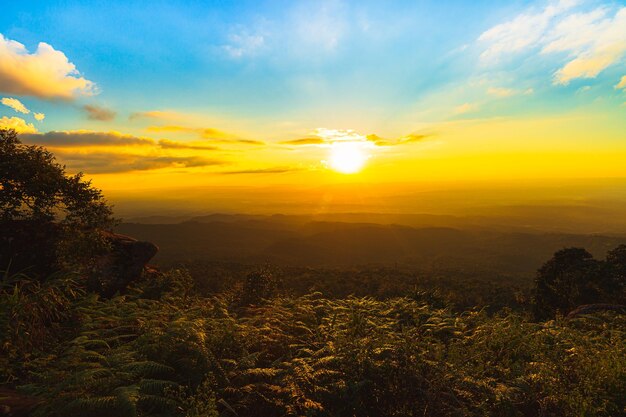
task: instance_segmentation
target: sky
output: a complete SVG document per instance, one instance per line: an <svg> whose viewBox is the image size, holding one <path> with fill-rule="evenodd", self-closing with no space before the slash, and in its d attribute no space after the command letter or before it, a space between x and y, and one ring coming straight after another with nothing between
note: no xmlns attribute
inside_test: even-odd
<svg viewBox="0 0 626 417"><path fill-rule="evenodd" d="M306 202L305 188L335 187L344 199L358 198L384 199L390 189L397 195L414 191L418 184L497 184L626 178L626 3L584 0L538 1L195 1L3 1L0 21L0 127L16 128L25 143L47 146L71 172L81 171L108 195L148 199L165 195L195 199L211 210L211 200L204 193L232 190L217 197L219 209L248 210L264 198L280 198L291 192ZM264 196L251 201L241 194Z"/></svg>

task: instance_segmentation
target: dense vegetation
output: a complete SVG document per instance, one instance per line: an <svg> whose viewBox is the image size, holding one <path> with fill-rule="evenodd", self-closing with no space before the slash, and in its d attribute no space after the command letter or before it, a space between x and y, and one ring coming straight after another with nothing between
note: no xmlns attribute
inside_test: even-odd
<svg viewBox="0 0 626 417"><path fill-rule="evenodd" d="M605 260L597 260L580 248L557 252L538 272L534 285L520 288L504 279L495 284L460 274L456 282L422 278L400 268L378 268L365 271L234 267L207 269L206 265L191 264L193 275L180 267L161 273L150 268L112 295L89 288L91 270L84 263L100 264L103 259L86 245L69 246L67 239L46 240L51 255L65 260L46 264L49 274L38 268L4 273L0 282L0 414L44 416L518 416L626 416L626 314L618 304L613 309L568 317L563 315L582 302L625 303L626 247L622 245L609 252ZM41 188L42 195L54 196L49 218L36 220L51 227L60 223L89 242L111 218L109 208L96 190L79 180L81 194L103 224L71 221L71 213L57 219L56 209L73 208L64 201L65 189ZM65 172L40 148L24 148L13 134L2 133L9 144L0 148L0 160L19 165L20 158L43 155L33 167L35 173L46 167L64 185ZM19 190L0 197L17 196L23 200L3 221L7 224L22 222L22 210L34 207L28 190L37 190L38 176L10 177L14 174L2 170L3 190ZM0 259L12 259L14 248L14 240L3 239L9 243Z"/></svg>
<svg viewBox="0 0 626 417"><path fill-rule="evenodd" d="M370 267L366 266L346 268L293 267L291 266L268 265L264 267L271 272L276 282L275 286L280 294L297 297L314 292L319 292L329 299L341 299L349 296L368 297L383 299L407 296L419 293L428 294L432 303L438 306L445 305L458 313L477 306L481 306L491 313L496 312L505 307L518 312L526 310L531 306L533 283L533 277L519 274L504 274L493 271L476 268L468 271L452 266L445 268L421 268L388 266ZM188 271L194 283L194 291L201 295L208 296L242 286L250 274L258 269L258 265L196 260L167 264L166 268L184 269Z"/></svg>
<svg viewBox="0 0 626 417"><path fill-rule="evenodd" d="M274 416L292 415L361 416L520 415L621 416L626 405L626 316L615 312L538 322L505 310L493 316L478 308L460 314L430 305L428 294L380 300L360 296L331 300L316 292L302 297L274 297L265 301L240 290L209 297L194 297L189 277L180 271L172 271L158 279L137 284L130 293L106 300L85 292L71 276L57 275L41 283L24 277L5 277L0 298L0 323L2 330L0 369L3 383L33 401L36 415L64 416L205 415ZM248 285L260 285L259 296L266 282L261 271Z"/></svg>

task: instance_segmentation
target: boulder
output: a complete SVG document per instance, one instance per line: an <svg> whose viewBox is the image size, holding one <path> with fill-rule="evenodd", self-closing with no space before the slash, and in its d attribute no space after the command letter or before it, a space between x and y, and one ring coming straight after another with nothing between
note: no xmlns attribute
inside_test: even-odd
<svg viewBox="0 0 626 417"><path fill-rule="evenodd" d="M98 293L104 297L111 297L117 293L122 293L131 282L140 279L149 261L158 253L158 247L152 243L138 240L128 236L111 232L101 232L110 247L109 251L97 259L92 273L88 280L88 289Z"/></svg>

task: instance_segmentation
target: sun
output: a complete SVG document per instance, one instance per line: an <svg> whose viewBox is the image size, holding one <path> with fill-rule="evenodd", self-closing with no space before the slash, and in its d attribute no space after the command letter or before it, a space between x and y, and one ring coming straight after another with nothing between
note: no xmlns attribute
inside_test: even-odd
<svg viewBox="0 0 626 417"><path fill-rule="evenodd" d="M362 143L356 142L336 142L331 147L329 165L335 171L345 174L353 174L359 172L364 166L368 158Z"/></svg>

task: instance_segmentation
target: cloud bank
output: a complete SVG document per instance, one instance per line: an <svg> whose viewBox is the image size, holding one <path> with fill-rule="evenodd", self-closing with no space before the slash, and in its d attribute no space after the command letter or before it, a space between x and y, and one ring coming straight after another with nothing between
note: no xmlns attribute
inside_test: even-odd
<svg viewBox="0 0 626 417"><path fill-rule="evenodd" d="M78 147L101 146L135 146L139 145L144 146L155 145L155 141L149 138L139 137L124 134L117 132L97 132L82 130L74 131L52 131L42 134L33 134L34 132L23 132L30 133L21 135L22 140L26 143L55 147Z"/></svg>
<svg viewBox="0 0 626 417"><path fill-rule="evenodd" d="M542 55L551 54L561 60L561 66L553 74L553 83L559 85L567 85L570 81L581 78L595 78L605 69L620 62L626 54L626 7L616 7L600 6L590 10L581 10L577 2L572 0L562 0L558 2L552 2L539 11L527 11L506 22L495 26L481 34L477 41L486 47L480 57L486 64L495 64L503 57L533 50Z"/></svg>
<svg viewBox="0 0 626 417"><path fill-rule="evenodd" d="M174 156L153 156L119 153L106 152L100 153L88 153L80 154L73 152L56 151L56 155L73 171L82 171L91 174L108 174L129 172L136 171L144 171L168 168L195 168L219 165L224 165L226 161L195 156L188 157Z"/></svg>
<svg viewBox="0 0 626 417"><path fill-rule="evenodd" d="M235 135L213 128L201 128L178 125L162 125L158 126L150 126L146 129L151 132L155 132L159 133L163 132L176 133L188 133L196 135L202 139L212 141L210 142L233 143L249 145L264 145L265 142L253 139L241 138Z"/></svg>
<svg viewBox="0 0 626 417"><path fill-rule="evenodd" d="M74 64L70 62L63 52L56 50L49 44L41 42L33 53L29 52L23 44L6 38L0 33L0 92L24 96L31 96L43 99L57 99L70 100L82 95L93 95L95 91L95 83L81 76Z"/></svg>
<svg viewBox="0 0 626 417"><path fill-rule="evenodd" d="M7 123L12 128L18 126L21 130L20 138L25 144L41 145L52 149L55 155L74 172L82 171L91 174L119 173L134 171L143 171L170 168L196 168L227 164L227 161L216 158L209 158L199 155L192 155L176 153L180 150L207 151L215 151L219 148L195 143L186 143L164 139L158 140L115 132L99 132L82 130L72 131L53 131L45 133L40 133L31 125L26 124L22 119L13 120L6 118L0 119L0 127Z"/></svg>

